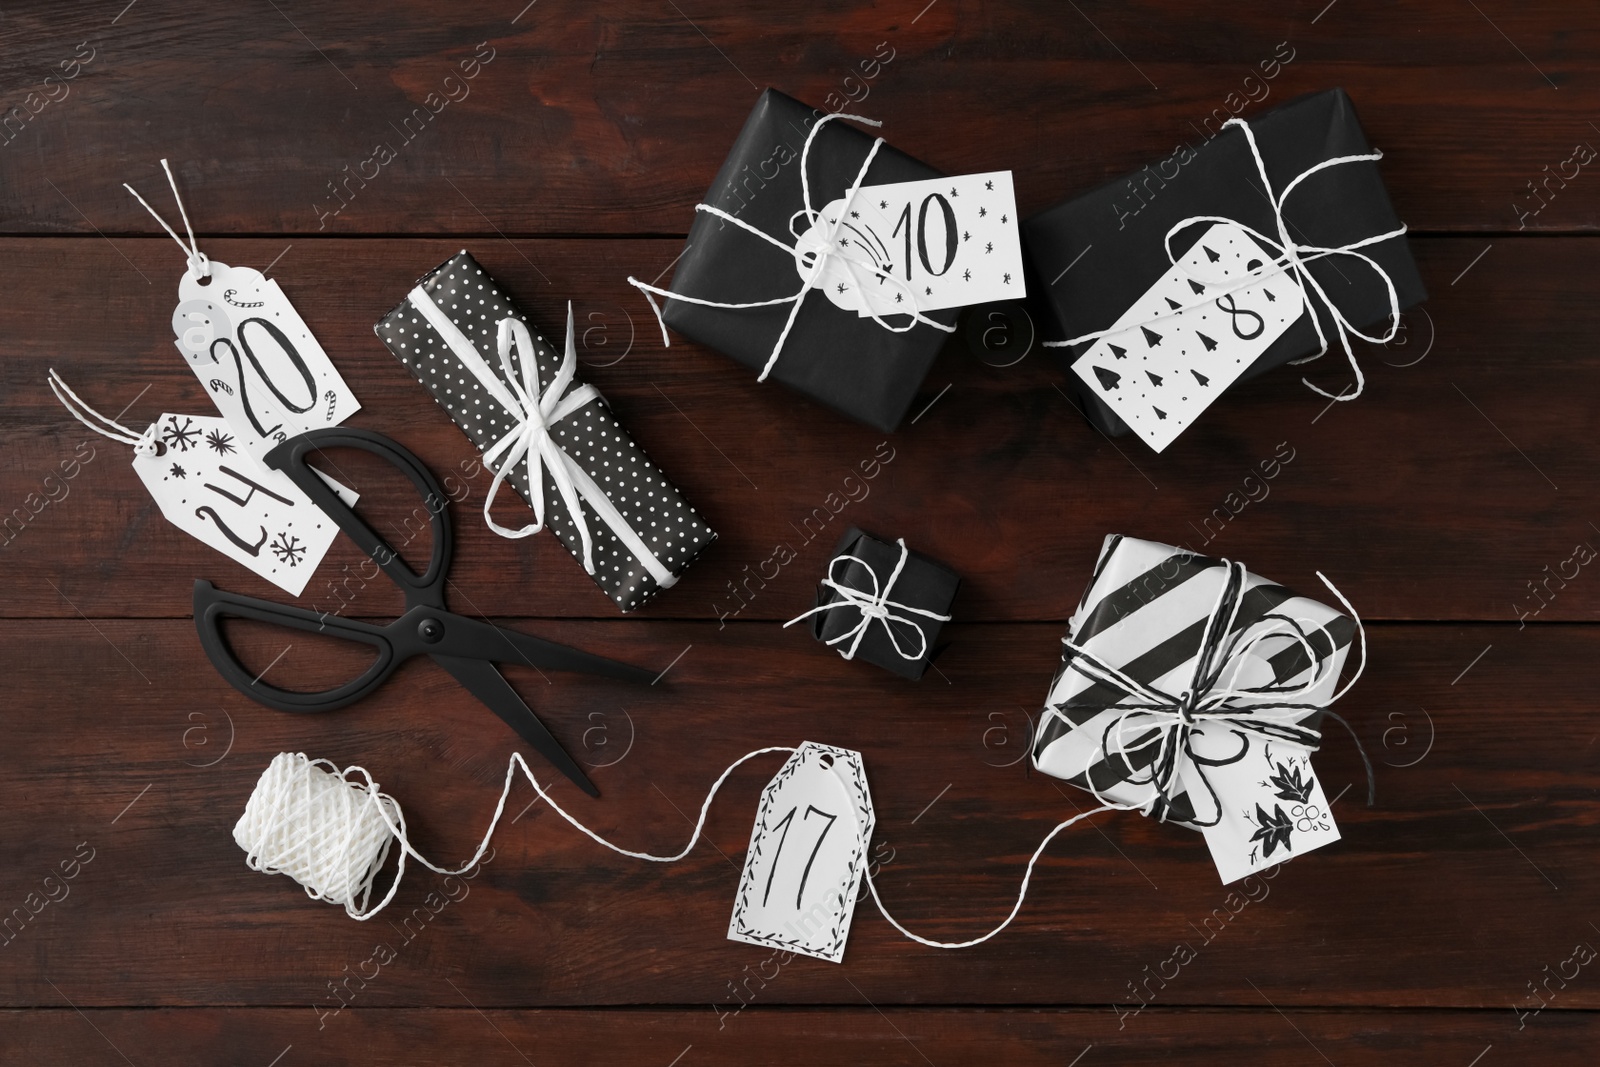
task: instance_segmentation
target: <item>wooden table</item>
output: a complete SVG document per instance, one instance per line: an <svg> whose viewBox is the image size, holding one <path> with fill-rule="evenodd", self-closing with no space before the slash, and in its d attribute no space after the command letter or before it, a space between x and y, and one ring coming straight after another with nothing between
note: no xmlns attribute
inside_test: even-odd
<svg viewBox="0 0 1600 1067"><path fill-rule="evenodd" d="M1578 964L1600 941L1599 577L1586 562L1599 544L1598 178L1581 161L1600 140L1600 10L1580 3L1334 0L1213 7L1154 2L603 3L207 5L115 0L96 5L14 4L4 18L0 223L5 614L0 909L13 918L0 954L0 1060L8 1064L596 1063L1427 1064L1593 1063L1600 974ZM1342 706L1377 766L1378 806L1365 808L1360 758L1340 735L1318 757L1345 840L1287 868L1235 911L1197 833L1117 812L1057 839L1013 928L980 948L943 953L908 942L863 905L842 965L770 954L724 937L755 801L777 758L735 773L688 860L660 868L601 851L539 804L505 827L469 892L432 913L441 880L409 871L393 910L366 925L246 867L230 833L261 770L281 750L365 765L405 807L417 846L440 860L471 853L514 747L510 732L428 663L412 663L378 697L329 717L278 715L228 689L202 656L189 615L193 579L276 597L278 593L164 522L115 443L86 434L45 387L54 366L91 402L141 428L161 413L211 410L169 332L182 257L120 183L172 211L157 160L170 157L206 254L277 277L364 404L352 423L396 435L439 471L459 469L473 449L370 329L420 273L465 246L551 331L574 300L586 375L722 536L671 594L623 620L551 536L505 542L475 517L488 477L468 481L453 581L476 609L552 637L672 671L651 690L511 670L511 677L602 786L601 802L562 792L595 830L637 848L675 851L719 769L750 748L814 739L863 751L876 801L885 900L912 929L947 940L976 935L1003 916L1041 834L1091 799L1021 758L1070 615L1108 531L1188 543L1308 592L1325 571L1368 620L1372 666ZM1238 388L1164 455L1096 433L1061 393L1062 372L1039 350L1004 368L953 348L927 379L927 410L891 438L853 425L681 339L667 349L626 276L663 273L758 90L769 83L813 104L881 117L893 143L951 173L1012 167L1024 214L1165 156L1235 110L1250 118L1303 92L1343 85L1357 103L1432 295L1393 345L1363 350L1367 395L1331 406L1286 369ZM849 522L909 540L965 577L940 671L915 686L832 655L781 622L805 608L834 540ZM359 553L341 541L302 600L385 619L396 597L350 577ZM802 526L887 439L884 473L809 540ZM782 543L797 554L731 618L732 594ZM1349 377L1332 357L1308 370L1335 392ZM1263 492L1251 472L1282 451L1293 455ZM307 645L297 668L333 670L332 659ZM1195 956L1171 977L1176 944Z"/></svg>

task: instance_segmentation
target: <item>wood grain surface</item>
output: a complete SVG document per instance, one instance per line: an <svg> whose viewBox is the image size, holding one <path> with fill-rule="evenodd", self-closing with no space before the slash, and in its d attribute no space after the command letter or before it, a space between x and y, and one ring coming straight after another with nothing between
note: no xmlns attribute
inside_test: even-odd
<svg viewBox="0 0 1600 1067"><path fill-rule="evenodd" d="M6 681L0 775L0 1061L6 1064L911 1063L1589 1064L1600 1032L1600 978L1571 961L1600 939L1600 577L1569 562L1598 544L1600 179L1566 161L1600 138L1600 8L1571 2L1321 0L1213 8L1167 2L575 3L203 6L13 4L0 20L0 441L0 677ZM661 670L654 687L509 668L507 675L604 791L596 801L557 781L558 802L624 847L676 852L721 768L753 748L815 740L862 751L877 809L877 885L895 917L925 937L970 938L1004 918L1038 839L1093 797L1027 768L1026 742L1102 538L1111 531L1190 545L1315 596L1326 573L1369 620L1370 667L1341 707L1377 770L1375 807L1352 739L1335 730L1317 758L1344 840L1229 896L1196 832L1111 812L1056 839L1013 926L980 948L942 953L906 941L864 900L842 964L785 960L724 937L757 796L782 756L758 759L731 776L685 862L648 866L601 850L516 783L489 863L455 882L409 867L392 909L365 924L247 867L231 832L262 768L283 750L363 765L403 804L415 844L436 861L469 857L493 810L515 735L429 662L408 663L369 701L326 715L279 715L234 692L206 663L190 619L193 580L285 601L287 596L168 525L129 467L130 452L73 422L45 385L52 367L97 407L140 429L162 413L209 410L169 330L181 253L120 185L127 180L176 222L158 159L170 157L203 250L218 261L270 270L364 405L350 423L393 435L459 484L451 607ZM1299 378L1337 392L1351 376L1338 355L1237 387L1164 455L1096 433L1072 407L1061 368L1037 346L1010 367L953 338L898 434L872 433L658 328L626 277L664 273L758 90L770 84L811 103L881 118L893 144L949 172L1012 168L1025 213L1164 157L1236 112L1250 118L1300 93L1342 85L1356 102L1431 294L1390 346L1360 348L1369 387L1359 402L1329 405ZM721 536L672 591L624 620L552 536L506 542L484 529L473 447L371 332L416 277L466 246L547 332L574 306L584 375ZM964 577L938 668L915 685L831 654L784 621L807 607L831 547L849 524L908 541ZM392 618L399 594L357 575L358 549L338 541L298 602L351 617ZM251 630L240 644L273 671L331 681L353 669L342 648ZM346 472L379 523L401 530L417 502L349 456Z"/></svg>

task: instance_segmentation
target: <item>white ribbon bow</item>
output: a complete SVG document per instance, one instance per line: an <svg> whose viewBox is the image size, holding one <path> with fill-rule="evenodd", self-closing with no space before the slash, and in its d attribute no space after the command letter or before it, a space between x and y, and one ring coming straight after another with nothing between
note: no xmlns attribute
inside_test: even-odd
<svg viewBox="0 0 1600 1067"><path fill-rule="evenodd" d="M846 253L838 235L877 151L884 144L882 137L876 138L845 196L837 219L828 220L819 243L800 248L800 236L795 233L795 221L804 216L808 232L821 215L812 205L807 162L813 140L826 123L840 118L876 127L882 122L854 115L830 114L817 121L807 135L800 158L803 207L790 216L789 228L796 244L789 245L717 207L700 202L695 211L711 214L745 230L793 256L802 271L802 287L792 295L768 300L738 303L707 300L661 289L630 276L627 280L644 294L661 328L664 347L671 347L667 328L654 295L708 307L728 309L745 309L792 304L791 312L757 380L765 381L780 355L808 292L821 286L824 273L833 260L844 266L862 293L866 291L860 271L898 288L911 302L910 321L901 326L891 325L880 316L870 298L865 302L866 315L884 329L894 333L907 333L921 323L952 334L956 328L925 318L917 308L916 294L905 282L871 262L858 260Z"/></svg>
<svg viewBox="0 0 1600 1067"><path fill-rule="evenodd" d="M1339 342L1356 377L1355 391L1344 390L1335 396L1306 379L1302 382L1318 394L1339 401L1355 400L1364 390L1364 377L1350 344L1351 336L1373 344L1384 344L1395 338L1400 326L1400 310L1393 280L1373 259L1357 250L1406 234L1407 226L1340 246L1327 247L1301 243L1291 238L1283 211L1284 203L1302 181L1327 168L1353 162L1381 160L1381 151L1335 157L1319 162L1291 179L1281 194L1275 194L1250 124L1233 117L1222 127L1236 126L1242 129L1274 216L1278 236L1273 239L1238 221L1222 216L1199 215L1186 218L1170 228L1163 241L1172 266L1179 264L1170 244L1177 233L1199 222L1231 223L1277 253L1272 262L1248 273L1243 280L1221 294L1207 293L1205 298L1150 318L1151 323L1174 317L1226 295L1253 287L1266 278L1288 275L1298 282L1303 307L1311 319L1321 345L1315 354L1289 362L1297 365L1315 360L1326 354L1330 345L1316 309L1319 302L1332 319ZM1351 323L1307 268L1312 261L1338 255L1352 256L1368 265L1385 284L1390 307L1388 331L1379 336L1365 335ZM1045 347L1069 347L1110 336L1114 331L1108 328L1061 341L1042 342ZM1116 330L1117 334L1131 328L1126 326Z"/></svg>
<svg viewBox="0 0 1600 1067"><path fill-rule="evenodd" d="M830 563L829 572L821 584L839 594L837 599L809 610L784 624L785 628L816 614L842 607L852 607L860 613L860 620L855 627L826 642L831 648L850 640L849 650L840 650L840 655L847 660L853 659L872 621L880 621L896 651L904 660L915 661L922 659L927 651L927 637L916 621L896 612L908 612L941 622L950 621L951 616L891 601L889 596L908 559L908 549L902 537L897 539L900 555L888 580L880 590L877 575L864 560L849 554L837 556ZM837 581L833 576L834 567L842 561L852 561L863 566L873 589L868 593ZM892 621L903 623L916 634L920 646L915 653L907 652L893 626L888 625Z"/></svg>
<svg viewBox="0 0 1600 1067"><path fill-rule="evenodd" d="M514 427L484 453L484 461L495 473L482 509L488 527L503 538L522 538L541 532L546 522L544 471L548 471L580 537L583 567L591 575L595 574L592 534L581 504L586 502L595 516L610 529L663 590L678 580L659 560L591 476L564 449L551 432L555 424L595 400L605 401L599 392L586 382L566 391L575 379L577 362L573 310L569 300L564 356L548 387L541 387L533 340L525 323L511 316L499 320L496 351L504 377L496 374L472 343L420 285L407 297L445 342L452 353L497 404L514 420ZM534 522L515 529L500 526L491 515L492 504L507 476L520 460L525 463Z"/></svg>

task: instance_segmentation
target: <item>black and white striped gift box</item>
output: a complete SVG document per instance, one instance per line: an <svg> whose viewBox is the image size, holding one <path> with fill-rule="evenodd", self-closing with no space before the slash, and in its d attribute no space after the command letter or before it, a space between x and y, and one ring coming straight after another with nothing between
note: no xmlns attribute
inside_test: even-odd
<svg viewBox="0 0 1600 1067"><path fill-rule="evenodd" d="M1092 581L1070 623L1068 639L1093 657L1138 681L1167 693L1183 694L1191 687L1209 618L1230 575L1227 562L1155 542L1110 534L1105 541ZM1155 798L1156 787L1145 780L1157 747L1136 748L1128 759L1115 752L1106 731L1137 701L1119 687L1092 680L1073 667L1070 648L1052 682L1033 748L1033 762L1040 771L1065 779L1118 804L1143 806ZM1333 695L1356 628L1349 616L1246 571L1239 594L1239 610L1228 636L1238 635L1273 614L1294 619L1321 660L1322 677L1295 700L1320 707ZM1267 641L1246 654L1237 682L1245 686L1304 684L1318 668L1297 641ZM1238 751L1239 736L1216 723L1195 726L1194 748L1203 756L1208 748L1231 756ZM1178 783L1165 801L1167 818L1194 827L1196 808L1188 792ZM1316 728L1322 719L1321 710L1311 710L1290 720ZM1276 698L1261 696L1263 705Z"/></svg>

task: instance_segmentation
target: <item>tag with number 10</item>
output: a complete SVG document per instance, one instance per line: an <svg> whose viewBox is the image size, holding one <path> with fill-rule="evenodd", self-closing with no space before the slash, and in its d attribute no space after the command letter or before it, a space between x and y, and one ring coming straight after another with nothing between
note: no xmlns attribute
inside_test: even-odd
<svg viewBox="0 0 1600 1067"><path fill-rule="evenodd" d="M763 792L729 927L728 938L838 962L842 959L875 819L860 752L807 742L800 746Z"/></svg>

